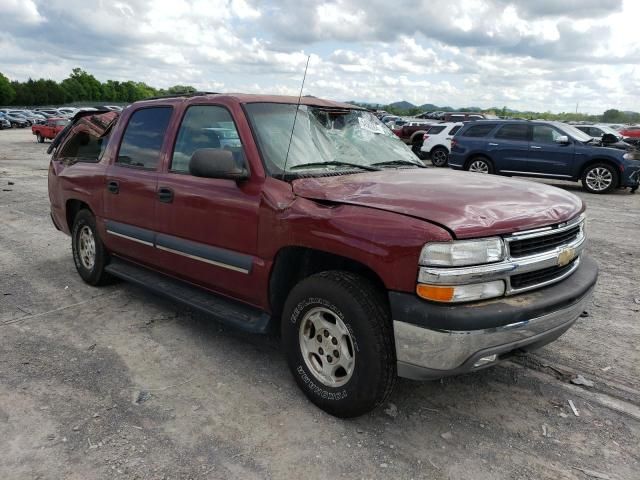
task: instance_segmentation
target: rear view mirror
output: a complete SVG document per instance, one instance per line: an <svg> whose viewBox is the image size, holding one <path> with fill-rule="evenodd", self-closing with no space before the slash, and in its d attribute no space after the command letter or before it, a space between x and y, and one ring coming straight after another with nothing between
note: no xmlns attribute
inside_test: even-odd
<svg viewBox="0 0 640 480"><path fill-rule="evenodd" d="M560 136L555 139L556 144L557 143L562 144L567 144L569 143L569 139L568 136Z"/></svg>
<svg viewBox="0 0 640 480"><path fill-rule="evenodd" d="M203 148L195 151L192 156L189 163L189 173L194 176L200 177L211 178L230 179L238 181L248 178L248 173L246 169L237 165L232 152L228 150L212 148Z"/></svg>
<svg viewBox="0 0 640 480"><path fill-rule="evenodd" d="M619 140L618 139L614 134L608 133L606 133L602 135L602 143L604 144L608 144L615 143Z"/></svg>

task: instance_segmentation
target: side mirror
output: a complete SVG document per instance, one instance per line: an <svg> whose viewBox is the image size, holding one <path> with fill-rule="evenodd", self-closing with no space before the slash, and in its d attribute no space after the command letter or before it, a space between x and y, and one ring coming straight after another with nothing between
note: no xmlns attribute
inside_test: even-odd
<svg viewBox="0 0 640 480"><path fill-rule="evenodd" d="M562 144L568 144L569 142L569 137L567 136L560 136L555 139L556 144L557 143Z"/></svg>
<svg viewBox="0 0 640 480"><path fill-rule="evenodd" d="M608 133L606 133L602 135L602 139L601 140L603 144L608 144L615 143L619 140L618 139L614 134Z"/></svg>
<svg viewBox="0 0 640 480"><path fill-rule="evenodd" d="M243 180L248 178L248 173L246 169L238 166L231 151L227 150L212 148L205 148L197 150L193 153L189 163L189 174L199 177L212 178L229 179L237 181Z"/></svg>

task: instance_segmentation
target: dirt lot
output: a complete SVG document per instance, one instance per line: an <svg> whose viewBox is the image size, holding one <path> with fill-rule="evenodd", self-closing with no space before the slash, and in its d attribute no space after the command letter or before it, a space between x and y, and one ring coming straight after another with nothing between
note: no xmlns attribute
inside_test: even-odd
<svg viewBox="0 0 640 480"><path fill-rule="evenodd" d="M76 274L70 254L70 239L53 228L48 214L46 145L37 144L29 131L0 131L0 479L306 478L638 479L640 474L640 316L640 196L621 192L604 196L586 195L575 185L563 185L586 200L589 210L590 251L602 269L591 313L559 340L536 353L476 374L429 383L400 381L387 407L359 419L344 421L328 416L308 402L295 385L280 354L277 339L236 334L210 320L125 283L97 290L84 284ZM569 383L577 372L595 383L591 388ZM568 401L572 400L580 416L574 415Z"/></svg>

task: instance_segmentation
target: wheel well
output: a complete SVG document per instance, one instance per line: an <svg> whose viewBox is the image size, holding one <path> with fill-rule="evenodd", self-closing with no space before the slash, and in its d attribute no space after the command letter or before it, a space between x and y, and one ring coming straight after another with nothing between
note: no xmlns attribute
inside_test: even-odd
<svg viewBox="0 0 640 480"><path fill-rule="evenodd" d="M465 169L469 167L470 163L475 159L481 158L490 162L492 166L493 165L493 161L487 155L481 154L474 154L469 156L467 160L465 162L464 167Z"/></svg>
<svg viewBox="0 0 640 480"><path fill-rule="evenodd" d="M449 152L449 150L446 146L439 144L437 145L436 145L431 149L431 153L432 152L437 149L443 149Z"/></svg>
<svg viewBox="0 0 640 480"><path fill-rule="evenodd" d="M376 273L364 264L348 258L319 250L303 247L285 247L278 252L275 259L269 282L269 297L273 319L278 323L288 295L291 290L297 283L313 274L330 270L343 270L358 274L370 280L376 289L382 292L386 291L383 281Z"/></svg>
<svg viewBox="0 0 640 480"><path fill-rule="evenodd" d="M620 167L610 160L606 159L598 158L600 159L594 159L587 162L585 164L581 169L579 174L578 179L582 178L586 170L591 166L597 164L606 164L614 169L617 174L617 183L620 183Z"/></svg>
<svg viewBox="0 0 640 480"><path fill-rule="evenodd" d="M426 131L415 131L410 138L410 143L412 144L415 142L416 138L422 138Z"/></svg>
<svg viewBox="0 0 640 480"><path fill-rule="evenodd" d="M74 199L71 199L66 202L66 221L70 232L72 229L74 220L77 214L80 210L85 209L91 211L89 205L82 201Z"/></svg>

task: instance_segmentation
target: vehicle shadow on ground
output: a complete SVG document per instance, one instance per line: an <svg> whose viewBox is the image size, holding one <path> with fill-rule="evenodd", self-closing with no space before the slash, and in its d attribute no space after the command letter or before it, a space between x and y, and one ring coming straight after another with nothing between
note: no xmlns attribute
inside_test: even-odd
<svg viewBox="0 0 640 480"><path fill-rule="evenodd" d="M240 374L246 377L237 379L238 384L264 382L271 385L275 393L280 388L289 390L287 397L291 399L294 407L322 417L333 418L312 405L298 388L288 368L281 348L279 334L275 332L265 335L242 332L218 322L213 318L177 304L138 287L126 285L131 294L141 301L153 303L160 308L176 315L170 315L173 330L188 338L198 338L206 350L214 351L219 349L224 351L225 360L241 364ZM372 422L379 426L398 416L415 421L422 415L438 411L442 422L456 422L477 410L478 399L486 398L489 403L492 396L509 397L509 387L518 381L518 374L503 368L490 368L473 373L439 380L419 382L399 378L393 393L382 407L353 421L359 425ZM429 422L433 421L432 415L428 415ZM265 370L265 365L269 365L269 369ZM466 412L461 418L460 412ZM217 365L210 365L213 370Z"/></svg>

